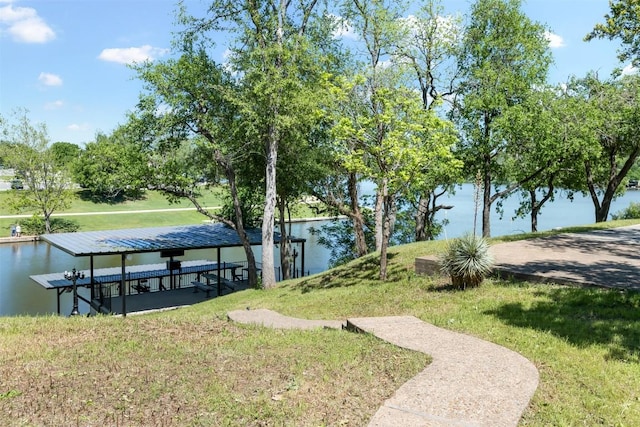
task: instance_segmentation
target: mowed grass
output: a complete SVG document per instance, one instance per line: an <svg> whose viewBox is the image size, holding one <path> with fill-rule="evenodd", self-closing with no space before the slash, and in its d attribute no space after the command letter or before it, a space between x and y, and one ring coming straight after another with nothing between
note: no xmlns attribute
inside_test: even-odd
<svg viewBox="0 0 640 427"><path fill-rule="evenodd" d="M160 192L154 191L146 191L141 199L134 200L130 200L114 203L96 203L83 197L83 191L77 191L69 209L57 212L55 214L74 213L108 212L123 211L165 209L188 208L193 208L192 204L185 200L178 203L170 203ZM214 190L203 190L202 195L199 201L203 206L212 207L222 205L221 192ZM13 196L11 191L0 192L0 215L9 215L16 214L10 208L8 201Z"/></svg>
<svg viewBox="0 0 640 427"><path fill-rule="evenodd" d="M232 309L269 308L291 316L315 319L341 319L364 316L413 315L441 327L477 336L511 349L532 360L540 372L540 385L520 424L528 426L640 426L640 295L636 293L535 284L495 279L488 280L479 288L460 292L450 288L448 278L416 276L412 271L415 256L439 253L444 242L425 242L391 248L389 282L379 283L376 256L369 256L325 273L288 282L268 291L250 290L215 299L187 308L145 316L78 318L0 318L0 425L222 425L363 426L392 392L427 365L428 357L388 345L370 336L340 331L281 331L229 323L225 314Z"/></svg>
<svg viewBox="0 0 640 427"><path fill-rule="evenodd" d="M80 192L77 193L70 208L64 211L54 212L54 217L60 217L76 223L79 227L79 231L87 231L145 227L171 226L202 223L207 217L197 212L191 202L184 200L179 203L169 203L164 195L156 191L147 191L142 199L117 203L95 203L83 199ZM213 189L204 191L199 203L213 212L217 212L223 201L219 190ZM309 205L301 203L292 210L292 218L303 218L314 217L318 215ZM9 200L11 192L0 192L0 216L17 214L10 209ZM11 225L20 222L20 218L0 218L0 237L10 236ZM154 210L169 210L164 212L144 212ZM64 215L81 213L84 215Z"/></svg>

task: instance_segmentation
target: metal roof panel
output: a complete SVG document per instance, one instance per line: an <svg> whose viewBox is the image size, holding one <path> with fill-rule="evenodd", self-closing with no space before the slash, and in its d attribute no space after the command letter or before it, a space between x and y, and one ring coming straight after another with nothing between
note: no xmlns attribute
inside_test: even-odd
<svg viewBox="0 0 640 427"><path fill-rule="evenodd" d="M208 224L165 227L159 227L97 231L47 234L42 235L41 239L74 256L82 256L156 252L167 250L182 250L241 246L242 244L236 231L222 223L206 223ZM246 230L251 245L260 245L262 241L261 230L255 228ZM274 242L279 243L280 237L279 233L274 233ZM291 237L291 241L302 242L306 239Z"/></svg>

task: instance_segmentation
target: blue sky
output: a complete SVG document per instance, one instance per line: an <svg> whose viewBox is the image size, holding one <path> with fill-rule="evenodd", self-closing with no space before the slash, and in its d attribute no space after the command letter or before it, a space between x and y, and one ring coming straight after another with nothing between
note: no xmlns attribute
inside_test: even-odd
<svg viewBox="0 0 640 427"><path fill-rule="evenodd" d="M134 109L142 86L126 63L134 61L163 59L169 57L174 18L175 0L0 0L0 114L7 118L18 108L28 109L31 122L47 124L51 141L66 141L81 145L94 139L97 132L108 133L125 120L126 112ZM581 40L609 10L608 0L528 0L523 8L531 19L547 25L551 30L550 40L555 61L549 76L551 82L562 82L572 75L582 76L592 69L605 78L616 67L624 68L627 64L620 64L616 59L617 42L598 40L587 43ZM470 5L468 0L441 0L449 13L465 13ZM193 15L205 8L201 0L184 0ZM218 60L222 62L225 45L220 45Z"/></svg>

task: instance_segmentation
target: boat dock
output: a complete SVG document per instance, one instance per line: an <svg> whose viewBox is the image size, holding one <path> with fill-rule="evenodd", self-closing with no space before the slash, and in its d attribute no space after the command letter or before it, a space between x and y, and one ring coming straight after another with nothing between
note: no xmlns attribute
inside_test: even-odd
<svg viewBox="0 0 640 427"><path fill-rule="evenodd" d="M91 277L91 270L78 271L85 277L79 277L75 282L76 288L88 288L90 296L76 295L80 299L90 306L90 313L119 314L182 306L200 302L212 296L221 296L239 290L248 289L248 282L244 277L246 271L244 262L227 262L219 263L207 260L195 261L170 261L159 264L135 265L126 267L124 282L126 287L121 293L122 275L120 267L95 269ZM30 278L45 288L56 291L58 312L60 315L60 299L62 294L73 291L73 281L66 278L64 272L30 276ZM126 306L123 300L123 294L126 300Z"/></svg>

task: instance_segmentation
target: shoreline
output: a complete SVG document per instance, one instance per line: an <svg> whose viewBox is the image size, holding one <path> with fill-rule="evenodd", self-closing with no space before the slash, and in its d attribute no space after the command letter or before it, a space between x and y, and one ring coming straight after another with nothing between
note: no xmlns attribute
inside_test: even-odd
<svg viewBox="0 0 640 427"><path fill-rule="evenodd" d="M4 237L0 237L0 244L22 243L35 242L40 240L40 235L31 235L29 236L14 237L8 236ZM309 222L314 222L335 219L345 219L347 217L339 216L337 217L319 217L297 218L292 218L290 222L292 223ZM139 214L143 212L138 211ZM286 222L289 223L289 221Z"/></svg>
<svg viewBox="0 0 640 427"><path fill-rule="evenodd" d="M0 237L0 244L16 243L35 242L40 240L40 237L37 235L29 235L31 236L10 237L12 236L6 237Z"/></svg>

